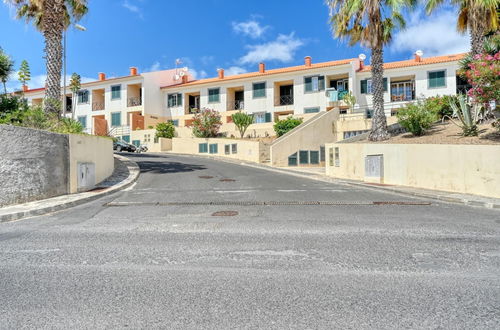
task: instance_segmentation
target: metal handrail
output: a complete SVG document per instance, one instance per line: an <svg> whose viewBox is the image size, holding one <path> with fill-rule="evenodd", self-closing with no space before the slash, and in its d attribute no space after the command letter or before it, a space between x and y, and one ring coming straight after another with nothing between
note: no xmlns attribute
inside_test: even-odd
<svg viewBox="0 0 500 330"><path fill-rule="evenodd" d="M96 111L103 110L105 109L104 102L93 102L92 105L92 111Z"/></svg>
<svg viewBox="0 0 500 330"><path fill-rule="evenodd" d="M244 108L244 101L242 100L237 100L235 101L234 102L234 110L243 110Z"/></svg>
<svg viewBox="0 0 500 330"><path fill-rule="evenodd" d="M294 100L293 95L281 95L280 97L279 104L282 105L292 105L294 104Z"/></svg>
<svg viewBox="0 0 500 330"><path fill-rule="evenodd" d="M141 97L129 97L127 101L127 107L131 107L138 106L142 105L142 101Z"/></svg>

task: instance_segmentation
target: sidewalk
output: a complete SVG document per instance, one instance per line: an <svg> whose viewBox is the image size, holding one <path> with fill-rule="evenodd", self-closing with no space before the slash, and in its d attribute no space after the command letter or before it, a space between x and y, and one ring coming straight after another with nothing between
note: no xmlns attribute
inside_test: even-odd
<svg viewBox="0 0 500 330"><path fill-rule="evenodd" d="M85 203L110 194L127 187L136 181L140 172L138 165L134 162L129 160L125 157L119 155L115 155L115 170L111 176L96 186L93 190L81 193L59 196L47 199L35 201L27 203L8 206L0 208L0 222L4 222L17 220L26 217L36 216L61 210Z"/></svg>
<svg viewBox="0 0 500 330"><path fill-rule="evenodd" d="M297 167L293 168L287 167L275 167L265 164L261 164L238 160L230 159L222 157L199 155L177 154L181 156L209 158L236 164L272 171L279 173L297 176L325 182L357 186L361 186L368 189L378 190L382 190L418 197L438 200L453 203L463 204L471 206L496 209L500 209L500 199L484 197L475 195L455 193L451 192L433 190L392 185L373 184L360 181L334 178L326 175L324 167ZM175 153L163 153L167 155Z"/></svg>

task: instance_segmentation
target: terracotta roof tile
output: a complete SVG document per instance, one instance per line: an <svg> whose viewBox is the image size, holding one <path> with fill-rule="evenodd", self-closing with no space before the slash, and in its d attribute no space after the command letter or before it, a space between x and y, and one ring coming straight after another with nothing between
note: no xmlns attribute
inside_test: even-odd
<svg viewBox="0 0 500 330"><path fill-rule="evenodd" d="M384 70L401 68L408 67L425 65L458 61L465 57L466 53L459 54L423 58L418 62L414 59L384 63ZM372 69L370 65L364 67L360 72L368 72Z"/></svg>
<svg viewBox="0 0 500 330"><path fill-rule="evenodd" d="M212 82L227 81L257 77L298 71L302 71L320 68L337 66L341 65L345 65L358 59L348 59L333 61L312 64L309 66L302 65L282 68L266 70L264 73L256 72L245 73L231 76L226 76L222 79L217 77L198 80L195 80L187 83L174 85L164 86L160 88L163 89L178 87L187 87L197 85L212 83Z"/></svg>

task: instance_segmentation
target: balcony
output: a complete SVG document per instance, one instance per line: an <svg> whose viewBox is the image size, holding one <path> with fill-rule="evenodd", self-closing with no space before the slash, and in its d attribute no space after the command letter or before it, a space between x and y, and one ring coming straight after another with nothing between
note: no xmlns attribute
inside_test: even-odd
<svg viewBox="0 0 500 330"><path fill-rule="evenodd" d="M98 111L103 110L105 109L104 102L93 102L92 105L92 111Z"/></svg>
<svg viewBox="0 0 500 330"><path fill-rule="evenodd" d="M142 98L140 97L129 97L127 100L127 107L132 107L141 106L142 104Z"/></svg>
<svg viewBox="0 0 500 330"><path fill-rule="evenodd" d="M293 95L281 95L279 99L279 105L282 106L289 105L293 105L294 103L294 99Z"/></svg>
<svg viewBox="0 0 500 330"><path fill-rule="evenodd" d="M243 110L244 108L244 101L242 100L238 100L234 101L234 104L231 110Z"/></svg>
<svg viewBox="0 0 500 330"><path fill-rule="evenodd" d="M235 87L227 88L227 109L228 111L239 110L243 110L245 105L244 100L244 87L242 86L237 86L239 87Z"/></svg>
<svg viewBox="0 0 500 330"><path fill-rule="evenodd" d="M408 80L400 80L397 78L392 78L391 81L390 88L391 102L399 102L410 101L415 100L415 85L413 80L406 78Z"/></svg>

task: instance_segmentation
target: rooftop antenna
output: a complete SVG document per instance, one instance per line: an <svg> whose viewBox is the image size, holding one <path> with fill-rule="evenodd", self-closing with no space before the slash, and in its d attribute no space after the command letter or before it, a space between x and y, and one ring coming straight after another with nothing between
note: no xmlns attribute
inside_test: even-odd
<svg viewBox="0 0 500 330"><path fill-rule="evenodd" d="M184 67L180 68L178 67L182 64L182 60L178 58L175 61L175 71L174 80L177 81L187 74L188 68L189 67Z"/></svg>

